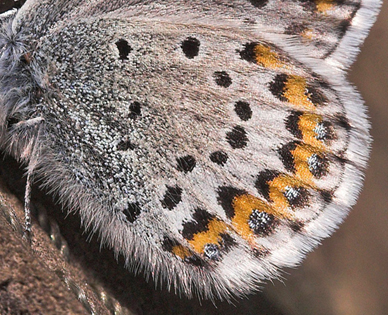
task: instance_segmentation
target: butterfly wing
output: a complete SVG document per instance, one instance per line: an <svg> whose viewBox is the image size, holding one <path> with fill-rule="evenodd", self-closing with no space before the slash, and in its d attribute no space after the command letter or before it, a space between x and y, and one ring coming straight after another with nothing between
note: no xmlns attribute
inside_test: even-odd
<svg viewBox="0 0 388 315"><path fill-rule="evenodd" d="M262 280L277 276L279 267L293 266L324 237L328 237L342 220L358 194L369 145L368 124L360 97L346 81L340 67L347 47L353 55L370 25L364 22L362 31L352 24L367 12L373 15L379 5L378 1L338 3L334 1L189 1L166 2L162 1L48 1L44 2L28 1L13 21L13 32L18 34L18 50L11 57L18 70L3 75L2 95L6 95L0 114L2 129L2 142L16 157L36 160L35 171L69 208L78 210L86 227L101 236L102 241L124 256L128 266L140 266L156 278L161 276L167 283L190 296L196 293L207 298L246 294L258 288ZM22 86L23 98L13 96L9 77L22 75L27 85ZM348 44L350 34L357 34L357 44ZM2 70L12 59L3 53ZM38 120L40 128L30 127Z"/></svg>

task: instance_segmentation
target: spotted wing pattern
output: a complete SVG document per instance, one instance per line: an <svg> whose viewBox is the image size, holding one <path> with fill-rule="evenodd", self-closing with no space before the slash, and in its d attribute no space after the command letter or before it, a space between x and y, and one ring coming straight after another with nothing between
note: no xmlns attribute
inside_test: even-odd
<svg viewBox="0 0 388 315"><path fill-rule="evenodd" d="M332 0L268 1L47 1L28 1L9 24L3 23L1 68L1 92L3 97L0 109L1 144L15 156L26 161L34 161L35 173L58 194L66 206L79 212L87 228L101 236L102 241L124 256L128 266L140 266L155 278L160 277L189 296L195 294L207 298L228 298L232 295L240 296L257 289L263 280L277 276L279 267L295 265L340 223L353 203L360 188L370 140L365 112L360 97L345 79L343 71L352 61L378 10L380 1L336 1Z"/></svg>

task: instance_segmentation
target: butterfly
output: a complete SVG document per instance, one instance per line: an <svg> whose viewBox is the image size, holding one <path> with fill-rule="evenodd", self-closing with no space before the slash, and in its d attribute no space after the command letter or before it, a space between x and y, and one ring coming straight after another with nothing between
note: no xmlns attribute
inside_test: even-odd
<svg viewBox="0 0 388 315"><path fill-rule="evenodd" d="M190 297L194 295L208 299L230 299L258 290L263 281L277 277L283 267L295 266L342 222L360 191L370 145L369 125L361 96L346 79L346 70L353 62L380 8L381 1L285 0L249 1L136 1L28 0L21 8L1 17L0 52L0 144L2 149L28 165L27 189L36 178L57 195L68 212L78 212L86 230L99 235L101 242L123 257L128 268L140 268L157 282L161 279L168 286ZM26 191L26 231L30 230L29 204L30 192Z"/></svg>

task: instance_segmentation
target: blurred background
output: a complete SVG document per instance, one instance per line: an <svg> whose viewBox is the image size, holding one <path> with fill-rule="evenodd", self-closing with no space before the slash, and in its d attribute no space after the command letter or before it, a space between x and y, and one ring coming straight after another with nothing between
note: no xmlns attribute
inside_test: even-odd
<svg viewBox="0 0 388 315"><path fill-rule="evenodd" d="M71 295L63 281L63 273L73 278L77 287L87 288L92 287L101 288L119 304L133 314L230 314L337 315L379 315L388 314L388 160L388 3L386 0L378 19L364 45L357 61L351 69L349 79L357 86L369 109L372 125L373 144L370 165L366 172L365 185L357 204L339 230L316 250L309 255L302 265L295 269L286 269L283 275L284 280L266 284L262 293L256 294L234 304L202 302L180 298L159 288L155 289L152 280L147 284L142 275L134 276L122 268L122 258L117 264L110 250L100 249L95 236L89 242L83 233L77 216L69 215L66 219L60 208L36 188L33 193L33 202L45 211L50 219L58 223L59 233L66 241L57 245L65 256L54 250L48 254L49 260L38 250L48 245L49 238L44 236L34 243L35 254L28 250L19 251L20 258L7 261L9 269L4 269L4 261L9 258L5 248L24 248L18 240L9 241L0 243L0 259L3 263L0 269L0 306L4 289L4 280L15 281L24 275L25 270L20 270L21 262L28 264L37 262L41 268L32 268L28 273L36 273L37 284L26 283L31 287L29 291L18 290L7 285L8 294L20 304L14 308L20 311L28 310L32 315L31 306L37 304L35 310L45 310L43 314L88 314L85 308L79 306L75 295ZM11 200L13 195L22 196L25 180L15 161L6 157L0 166L0 178L6 185L0 191ZM37 295L38 302L27 293L41 283L46 283L41 294L51 298ZM98 315L108 313L108 309L96 304L100 303L90 296L91 308L96 307ZM0 222L0 238L13 231ZM12 205L20 215L21 204L15 201ZM14 1L0 1L0 9L9 3ZM59 276L55 264L61 264ZM51 239L56 236L51 227ZM52 284L56 283L54 296ZM74 305L74 309L68 310L69 305ZM43 270L49 274L42 275ZM54 307L50 303L58 303Z"/></svg>

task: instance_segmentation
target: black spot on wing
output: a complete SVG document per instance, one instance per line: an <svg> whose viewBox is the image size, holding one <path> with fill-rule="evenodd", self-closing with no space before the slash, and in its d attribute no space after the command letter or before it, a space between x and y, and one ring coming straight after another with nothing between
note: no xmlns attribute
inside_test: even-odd
<svg viewBox="0 0 388 315"><path fill-rule="evenodd" d="M208 227L208 223L215 217L205 210L200 208L196 208L194 212L192 218L193 220L186 222L183 226L182 235L184 238L188 240L192 240L195 234L200 232L207 231Z"/></svg>
<svg viewBox="0 0 388 315"><path fill-rule="evenodd" d="M250 3L254 6L260 9L267 5L268 4L268 0L249 0Z"/></svg>
<svg viewBox="0 0 388 315"><path fill-rule="evenodd" d="M162 249L169 252L172 252L174 246L180 245L181 244L177 241L166 236L163 241L162 244Z"/></svg>
<svg viewBox="0 0 388 315"><path fill-rule="evenodd" d="M181 47L183 52L187 58L192 59L197 56L198 56L200 44L200 41L197 39L193 37L188 37L182 42Z"/></svg>
<svg viewBox="0 0 388 315"><path fill-rule="evenodd" d="M290 224L290 228L291 228L293 232L301 232L302 228L303 230L304 224L304 223L300 221L292 221Z"/></svg>
<svg viewBox="0 0 388 315"><path fill-rule="evenodd" d="M133 223L137 218L140 215L141 211L140 205L137 203L128 203L128 205L126 209L125 208L123 212L126 216L127 220L131 223Z"/></svg>
<svg viewBox="0 0 388 315"><path fill-rule="evenodd" d="M325 190L321 190L320 193L324 201L328 204L332 202L333 196L334 195L332 191Z"/></svg>
<svg viewBox="0 0 388 315"><path fill-rule="evenodd" d="M309 98L311 102L315 105L322 105L326 104L328 100L327 99L320 88L326 87L324 86L327 85L323 82L319 82L319 86L309 84L307 87Z"/></svg>
<svg viewBox="0 0 388 315"><path fill-rule="evenodd" d="M218 85L222 87L227 88L232 84L232 80L229 74L225 71L217 71L215 72L214 72L213 76L216 83Z"/></svg>
<svg viewBox="0 0 388 315"><path fill-rule="evenodd" d="M292 151L296 148L297 143L295 142L289 142L281 147L278 151L279 154L283 163L283 164L287 171L294 173L296 171L295 169L294 158L291 152Z"/></svg>
<svg viewBox="0 0 388 315"><path fill-rule="evenodd" d="M123 39L120 39L115 43L117 48L119 51L119 59L123 61L126 60L128 60L128 56L132 49L129 45L127 41Z"/></svg>
<svg viewBox="0 0 388 315"><path fill-rule="evenodd" d="M249 42L245 44L244 44L243 48L241 51L237 50L237 51L240 55L241 59L245 60L252 63L256 63L256 59L255 48L256 47L258 43L254 42Z"/></svg>
<svg viewBox="0 0 388 315"><path fill-rule="evenodd" d="M273 180L273 179L279 175L279 172L272 170L265 170L261 172L260 172L256 179L255 184L255 186L259 193L263 195L265 199L269 200L269 184L267 184Z"/></svg>
<svg viewBox="0 0 388 315"><path fill-rule="evenodd" d="M227 141L229 144L233 149L241 149L247 146L248 140L247 134L244 128L240 126L234 126L232 130L226 133L226 137Z"/></svg>
<svg viewBox="0 0 388 315"><path fill-rule="evenodd" d="M222 151L216 151L210 154L210 160L214 163L215 163L221 166L225 165L228 159L228 154Z"/></svg>
<svg viewBox="0 0 388 315"><path fill-rule="evenodd" d="M188 256L183 260L189 264L199 267L204 267L205 265L205 261L201 259L201 258L196 255L193 254L192 256Z"/></svg>
<svg viewBox="0 0 388 315"><path fill-rule="evenodd" d="M292 133L296 138L301 139L302 139L303 135L303 134L299 127L299 122L300 118L303 114L302 112L298 111L292 111L290 115L286 118L285 125L286 123L286 129Z"/></svg>
<svg viewBox="0 0 388 315"><path fill-rule="evenodd" d="M237 101L235 104L235 111L237 115L240 119L244 121L248 121L252 116L252 111L249 103L244 101Z"/></svg>
<svg viewBox="0 0 388 315"><path fill-rule="evenodd" d="M220 234L222 241L222 246L224 251L226 252L230 250L233 247L237 245L236 241L234 239L231 235L226 233L221 233L223 234Z"/></svg>
<svg viewBox="0 0 388 315"><path fill-rule="evenodd" d="M348 120L345 116L341 115L337 115L339 116L336 116L336 120L339 126L343 128L348 131L350 131L352 127L351 126Z"/></svg>
<svg viewBox="0 0 388 315"><path fill-rule="evenodd" d="M141 103L136 101L134 101L130 106L129 108L130 110L129 118L134 119L135 119L140 116L141 116Z"/></svg>
<svg viewBox="0 0 388 315"><path fill-rule="evenodd" d="M217 199L218 204L220 204L224 210L228 218L233 218L235 214L235 212L233 206L233 199L237 196L238 196L242 195L246 193L246 191L229 186L222 186L224 187L219 187L217 191L218 194Z"/></svg>
<svg viewBox="0 0 388 315"><path fill-rule="evenodd" d="M130 140L124 140L120 141L117 145L117 150L122 151L132 150L135 149L135 145L132 144Z"/></svg>
<svg viewBox="0 0 388 315"><path fill-rule="evenodd" d="M174 209L182 200L182 188L181 188L177 186L174 187L170 186L166 186L167 188L163 200L161 200L162 206L170 210Z"/></svg>
<svg viewBox="0 0 388 315"><path fill-rule="evenodd" d="M194 157L190 155L189 155L175 159L177 160L177 169L182 172L186 173L191 172L194 168L196 164L196 161Z"/></svg>
<svg viewBox="0 0 388 315"><path fill-rule="evenodd" d="M286 74L278 74L274 79L269 85L269 88L270 92L280 100L285 102L286 100L287 102L287 98L283 96L283 94L285 90L286 83L288 79L288 75Z"/></svg>

